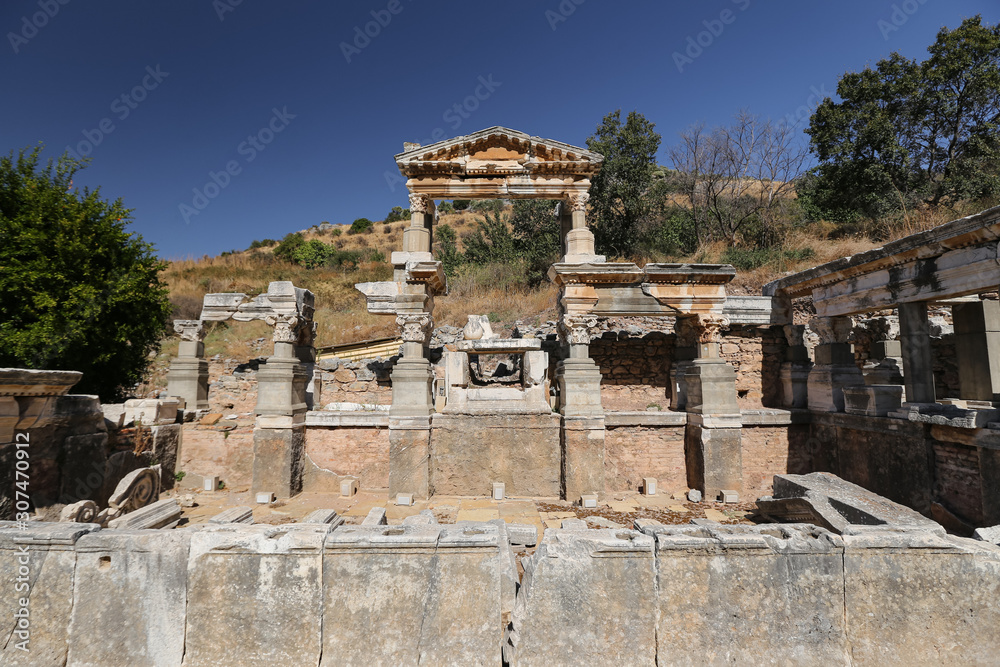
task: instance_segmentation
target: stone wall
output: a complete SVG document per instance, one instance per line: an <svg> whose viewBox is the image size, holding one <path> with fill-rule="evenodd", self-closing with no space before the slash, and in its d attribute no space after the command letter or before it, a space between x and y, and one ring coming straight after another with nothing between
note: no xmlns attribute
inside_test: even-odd
<svg viewBox="0 0 1000 667"><path fill-rule="evenodd" d="M30 569L26 591L0 597L0 659L5 665L92 664L221 665L455 664L459 665L698 664L895 665L988 663L1000 650L1000 547L936 533L883 526L849 526L842 537L811 525L721 526L665 526L647 521L642 530L547 529L535 555L524 558L520 585L504 521L437 525L432 518L420 518L400 526L329 526L324 524L218 525L170 530L106 531L93 524L0 522L0 580L15 582L22 567ZM18 627L17 612L30 609L27 629Z"/></svg>
<svg viewBox="0 0 1000 667"><path fill-rule="evenodd" d="M383 490L388 488L389 472L389 430L385 427L346 426L342 427L328 427L317 426L305 428L305 453L307 458L303 478L303 492L339 492L340 479L348 476L357 478L361 487L367 490Z"/></svg>
<svg viewBox="0 0 1000 667"><path fill-rule="evenodd" d="M685 461L684 426L622 426L606 428L605 436L605 491L610 494L626 491L637 492L642 484L642 477L652 477L657 479L660 492L669 493L688 490L688 484Z"/></svg>
<svg viewBox="0 0 1000 667"><path fill-rule="evenodd" d="M253 457L253 427L249 425L237 425L230 423L220 422L213 426L205 426L194 424L185 424L183 434L183 442L177 468L185 473L182 485L201 489L203 477L218 476L228 488L237 489L249 488L252 479Z"/></svg>
<svg viewBox="0 0 1000 667"><path fill-rule="evenodd" d="M743 468L743 497L750 500L771 495L773 475L803 469L805 463L802 459L800 453L792 450L789 443L795 439L789 437L790 430L800 430L804 427L797 425L785 425L781 426L747 426L742 429L741 440L741 448Z"/></svg>

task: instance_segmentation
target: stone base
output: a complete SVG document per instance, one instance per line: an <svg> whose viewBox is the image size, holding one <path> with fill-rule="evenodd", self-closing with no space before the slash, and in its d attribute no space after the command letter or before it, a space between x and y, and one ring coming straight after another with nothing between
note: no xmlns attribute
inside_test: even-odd
<svg viewBox="0 0 1000 667"><path fill-rule="evenodd" d="M733 367L721 359L696 359L690 363L685 376L685 381L687 390L686 407L687 412L702 414L740 414L736 398L736 375Z"/></svg>
<svg viewBox="0 0 1000 667"><path fill-rule="evenodd" d="M274 492L278 498L288 498L301 492L304 460L304 427L298 426L291 428L272 429L259 427L254 429L254 453L251 492Z"/></svg>
<svg viewBox="0 0 1000 667"><path fill-rule="evenodd" d="M430 442L430 493L437 495L481 496L490 492L493 482L505 483L505 494L516 496L560 497L560 417L550 413L546 415L511 415L479 416L435 415L432 419Z"/></svg>
<svg viewBox="0 0 1000 667"><path fill-rule="evenodd" d="M689 487L701 490L706 500L714 500L723 489L732 490L743 493L741 434L741 428L709 428L699 424L689 423L686 430L685 443L688 483Z"/></svg>
<svg viewBox="0 0 1000 667"><path fill-rule="evenodd" d="M260 368L257 374L258 384L257 401L255 411L257 415L280 416L303 414L307 410L306 395L306 387L310 379L310 374L302 363L297 359L271 356Z"/></svg>
<svg viewBox="0 0 1000 667"><path fill-rule="evenodd" d="M404 358L397 362L391 373L392 389L392 406L389 414L394 417L426 417L434 412L434 406L432 394L432 386L433 376L430 363L427 359L421 358L410 359Z"/></svg>
<svg viewBox="0 0 1000 667"><path fill-rule="evenodd" d="M605 425L603 416L598 418L581 418L564 416L562 420L562 458L563 496L566 500L575 501L585 494L597 494L600 498L605 492L604 477Z"/></svg>
<svg viewBox="0 0 1000 667"><path fill-rule="evenodd" d="M604 412L601 403L600 385L602 377L600 369L591 358L567 358L558 363L556 371L562 414L567 417L603 417Z"/></svg>
<svg viewBox="0 0 1000 667"><path fill-rule="evenodd" d="M849 386L865 386L864 378L860 370L854 364L816 364L808 375L808 406L810 410L821 412L844 412L844 401L843 388Z"/></svg>
<svg viewBox="0 0 1000 667"><path fill-rule="evenodd" d="M808 379L812 364L805 363L783 362L780 369L780 378L782 386L782 405L787 408L806 408L808 404Z"/></svg>
<svg viewBox="0 0 1000 667"><path fill-rule="evenodd" d="M429 494L429 461L430 417L390 417L389 434L390 445L389 496L393 497L400 493L407 493L419 498L427 498Z"/></svg>
<svg viewBox="0 0 1000 667"><path fill-rule="evenodd" d="M208 382L209 378L208 361L204 359L178 357L171 362L167 377L167 395L182 398L185 402L185 408L189 410L209 409L208 394Z"/></svg>
<svg viewBox="0 0 1000 667"><path fill-rule="evenodd" d="M902 403L903 387L899 385L873 385L844 387L843 391L845 406L845 413L877 417L885 417L891 412L899 410Z"/></svg>

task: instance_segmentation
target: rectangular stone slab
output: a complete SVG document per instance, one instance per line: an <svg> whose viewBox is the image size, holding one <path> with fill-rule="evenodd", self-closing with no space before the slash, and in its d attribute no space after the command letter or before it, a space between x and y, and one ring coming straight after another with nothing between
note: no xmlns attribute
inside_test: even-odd
<svg viewBox="0 0 1000 667"><path fill-rule="evenodd" d="M0 522L0 580L6 588L0 596L0 664L14 666L63 665L67 655L67 635L72 607L76 557L73 546L77 539L101 528L96 524L26 522L24 531L14 522ZM12 634L17 628L14 614L19 612L21 597L28 597L29 623L29 652L19 650L15 645L23 639ZM29 587L23 591L16 588L24 584ZM24 574L22 567L27 567L28 573Z"/></svg>
<svg viewBox="0 0 1000 667"><path fill-rule="evenodd" d="M226 524L203 527L192 535L188 565L189 588L187 612L185 666L243 665L248 666L297 665L316 665L320 660L322 604L322 543L330 527L324 524L301 524L281 526Z"/></svg>
<svg viewBox="0 0 1000 667"><path fill-rule="evenodd" d="M73 608L69 630L68 665L100 667L120 664L132 667L165 667L180 664L184 654L184 633L187 596L187 565L192 531L149 530L145 531L102 531L82 536L76 545L77 559Z"/></svg>
<svg viewBox="0 0 1000 667"><path fill-rule="evenodd" d="M843 573L843 550L837 537L813 526L655 526L650 529L657 537L658 661L660 665L757 664L830 665L850 663L844 626Z"/></svg>
<svg viewBox="0 0 1000 667"><path fill-rule="evenodd" d="M523 561L525 572L515 606L514 621L515 628L513 665L652 665L656 655L655 566L652 537L630 530L570 530L552 529L546 531L535 555Z"/></svg>

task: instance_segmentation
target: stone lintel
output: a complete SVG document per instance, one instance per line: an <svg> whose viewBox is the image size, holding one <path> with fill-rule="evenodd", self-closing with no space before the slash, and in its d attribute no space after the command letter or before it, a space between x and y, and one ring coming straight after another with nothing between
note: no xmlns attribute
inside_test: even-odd
<svg viewBox="0 0 1000 667"><path fill-rule="evenodd" d="M59 396L66 395L72 387L82 379L83 373L76 371L42 370L11 368L0 368L0 396Z"/></svg>

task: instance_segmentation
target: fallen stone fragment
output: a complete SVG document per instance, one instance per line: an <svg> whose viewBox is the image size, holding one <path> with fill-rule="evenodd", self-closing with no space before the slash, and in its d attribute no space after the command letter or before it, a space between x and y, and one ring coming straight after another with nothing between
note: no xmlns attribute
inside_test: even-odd
<svg viewBox="0 0 1000 667"><path fill-rule="evenodd" d="M373 507L366 516L361 525L364 526L368 526L387 525L387 519L386 508L382 507Z"/></svg>
<svg viewBox="0 0 1000 667"><path fill-rule="evenodd" d="M561 523L561 529L566 530L573 530L575 531L588 529L585 521L580 519L564 519Z"/></svg>
<svg viewBox="0 0 1000 667"><path fill-rule="evenodd" d="M344 518L339 515L334 509L317 509L312 512L302 519L300 523L318 523L327 524L335 527L344 523Z"/></svg>
<svg viewBox="0 0 1000 667"><path fill-rule="evenodd" d="M438 522L431 510L422 510L419 514L403 518L402 524L407 526L428 525L436 525Z"/></svg>
<svg viewBox="0 0 1000 667"><path fill-rule="evenodd" d="M227 509L209 519L209 523L216 524L253 524L253 510L251 507L241 506Z"/></svg>
<svg viewBox="0 0 1000 667"><path fill-rule="evenodd" d="M110 521L108 525L110 529L122 530L172 528L176 526L182 517L182 510L176 499L170 498L147 505Z"/></svg>
<svg viewBox="0 0 1000 667"><path fill-rule="evenodd" d="M509 539L512 544L528 546L536 546L538 537L538 531L536 526L530 524L518 523L509 523L506 527Z"/></svg>
<svg viewBox="0 0 1000 667"><path fill-rule="evenodd" d="M602 517L598 516L589 516L584 520L588 527L595 528L601 528L620 529L625 528L625 526Z"/></svg>
<svg viewBox="0 0 1000 667"><path fill-rule="evenodd" d="M1000 525L996 526L979 528L975 530L973 536L975 539L991 543L1000 546Z"/></svg>

